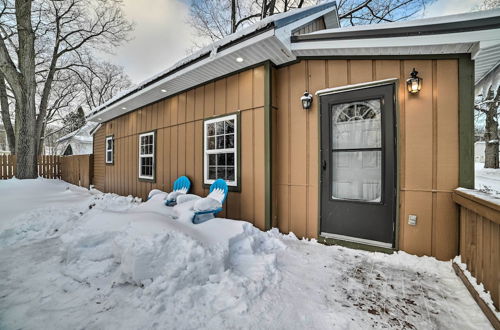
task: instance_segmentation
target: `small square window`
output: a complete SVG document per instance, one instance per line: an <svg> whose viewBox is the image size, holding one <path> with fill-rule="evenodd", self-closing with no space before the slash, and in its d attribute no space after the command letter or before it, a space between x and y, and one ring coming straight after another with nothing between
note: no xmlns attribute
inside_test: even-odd
<svg viewBox="0 0 500 330"><path fill-rule="evenodd" d="M230 121L225 121L225 134L230 134L234 133L234 120L228 120Z"/></svg>
<svg viewBox="0 0 500 330"><path fill-rule="evenodd" d="M226 165L226 160L225 162L226 156L226 154L217 154L217 166L222 166Z"/></svg>
<svg viewBox="0 0 500 330"><path fill-rule="evenodd" d="M216 159L217 155L214 154L210 154L209 157L209 166L215 166L216 164Z"/></svg>
<svg viewBox="0 0 500 330"><path fill-rule="evenodd" d="M216 133L217 135L221 135L224 134L224 121L220 121L216 123Z"/></svg>
<svg viewBox="0 0 500 330"><path fill-rule="evenodd" d="M233 181L235 180L235 172L234 167L230 166L228 166L226 170L226 180Z"/></svg>
<svg viewBox="0 0 500 330"><path fill-rule="evenodd" d="M224 149L224 135L221 135L216 137L216 141L217 149Z"/></svg>
<svg viewBox="0 0 500 330"><path fill-rule="evenodd" d="M230 134L225 136L225 145L226 149L229 149L234 148L234 134Z"/></svg>
<svg viewBox="0 0 500 330"><path fill-rule="evenodd" d="M215 134L215 124L209 124L207 127L207 136L214 136Z"/></svg>
<svg viewBox="0 0 500 330"><path fill-rule="evenodd" d="M215 137L208 137L208 149L211 150L215 149Z"/></svg>
<svg viewBox="0 0 500 330"><path fill-rule="evenodd" d="M234 166L235 162L234 161L234 153L230 153L226 154L226 164L229 166Z"/></svg>
<svg viewBox="0 0 500 330"><path fill-rule="evenodd" d="M209 172L208 176L210 180L215 180L216 178L216 166L210 166L209 168Z"/></svg>

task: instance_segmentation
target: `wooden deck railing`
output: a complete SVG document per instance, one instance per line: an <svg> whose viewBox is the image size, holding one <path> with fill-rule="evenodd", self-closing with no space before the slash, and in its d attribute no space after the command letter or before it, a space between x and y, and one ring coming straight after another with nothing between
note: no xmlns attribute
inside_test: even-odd
<svg viewBox="0 0 500 330"><path fill-rule="evenodd" d="M462 262L466 264L469 271L476 279L478 284L482 283L486 290L490 292L494 304L497 310L500 308L500 299L499 295L500 287L500 200L485 194L481 194L474 190L460 189L454 190L453 199L460 207L460 253Z"/></svg>
<svg viewBox="0 0 500 330"><path fill-rule="evenodd" d="M92 182L93 170L93 155L56 156L54 155L45 155L39 156L37 168L38 170L38 176L51 179L61 179L70 183L88 188ZM0 179L10 179L16 175L16 155L0 155Z"/></svg>

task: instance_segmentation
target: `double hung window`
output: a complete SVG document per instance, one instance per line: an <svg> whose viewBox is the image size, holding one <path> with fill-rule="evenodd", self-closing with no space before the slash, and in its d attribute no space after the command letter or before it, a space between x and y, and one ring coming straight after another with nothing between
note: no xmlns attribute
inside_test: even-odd
<svg viewBox="0 0 500 330"><path fill-rule="evenodd" d="M147 132L139 135L139 178L141 179L154 180L155 172L155 132Z"/></svg>
<svg viewBox="0 0 500 330"><path fill-rule="evenodd" d="M105 163L108 164L113 164L114 156L114 140L113 136L108 136L110 137L106 137L105 144Z"/></svg>
<svg viewBox="0 0 500 330"><path fill-rule="evenodd" d="M238 186L238 133L238 116L236 114L207 120L204 123L204 184L212 184L217 179L224 179L228 185L234 187Z"/></svg>

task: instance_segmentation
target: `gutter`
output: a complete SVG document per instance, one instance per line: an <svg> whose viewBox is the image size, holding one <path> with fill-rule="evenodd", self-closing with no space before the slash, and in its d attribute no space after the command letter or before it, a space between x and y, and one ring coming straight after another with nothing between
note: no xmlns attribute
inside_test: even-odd
<svg viewBox="0 0 500 330"><path fill-rule="evenodd" d="M402 27L364 30L344 31L325 33L317 33L294 36L291 36L291 43L312 41L331 40L362 39L382 38L401 37L420 36L453 33L477 31L500 28L500 16L480 19L443 23Z"/></svg>

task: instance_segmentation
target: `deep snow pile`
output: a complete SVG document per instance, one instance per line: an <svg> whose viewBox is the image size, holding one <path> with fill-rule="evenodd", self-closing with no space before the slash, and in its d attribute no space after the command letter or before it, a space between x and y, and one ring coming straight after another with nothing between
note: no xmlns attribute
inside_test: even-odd
<svg viewBox="0 0 500 330"><path fill-rule="evenodd" d="M500 169L490 169L484 168L484 163L475 163L475 188L481 191L500 198Z"/></svg>
<svg viewBox="0 0 500 330"><path fill-rule="evenodd" d="M346 328L372 327L393 328L489 328L489 324L453 272L449 263L439 262L432 258L420 258L401 253L390 255L370 253L297 240L292 234L285 236L274 230L263 232L244 222L224 219L214 219L199 225L191 224L190 204L166 208L159 195L144 204L133 198L87 191L61 181L40 179L19 181L14 179L0 182L0 329L39 329L42 323L46 329L160 329L229 328L233 329Z"/></svg>

